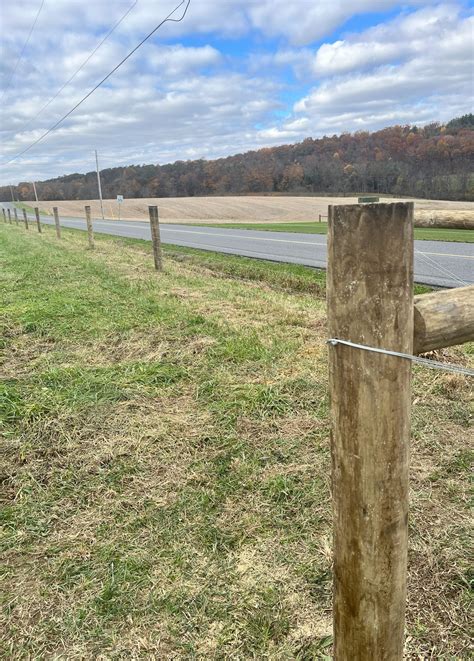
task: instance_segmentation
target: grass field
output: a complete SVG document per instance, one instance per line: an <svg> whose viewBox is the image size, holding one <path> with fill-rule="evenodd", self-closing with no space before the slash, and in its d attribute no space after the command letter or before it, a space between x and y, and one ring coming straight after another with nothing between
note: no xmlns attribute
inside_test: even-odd
<svg viewBox="0 0 474 661"><path fill-rule="evenodd" d="M289 223L209 223L205 226L228 228L287 232L293 232L313 234L327 234L327 223L309 222L293 222ZM474 230L429 228L414 228L415 239L422 240L435 240L474 243ZM190 224L197 225L195 222Z"/></svg>
<svg viewBox="0 0 474 661"><path fill-rule="evenodd" d="M160 218L163 222L204 224L211 223L287 223L316 221L321 213L324 217L328 212L328 205L357 203L358 197L324 196L249 195L241 196L219 196L164 198L126 198L121 205L121 217L125 220L148 220L148 205L158 205ZM474 218L474 202L418 199L409 198L415 203L415 222L425 223L433 219L442 220L443 224L462 221L471 221L471 226ZM41 200L41 206L50 211L53 206L58 206L60 215L78 217L84 217L84 205L90 205L93 218L101 218L101 213L99 200L73 200L47 201ZM118 206L116 200L104 199L103 204L105 216L111 219L116 219L118 215ZM406 199L389 197L384 201L406 201ZM36 202L26 201L31 206L36 206Z"/></svg>
<svg viewBox="0 0 474 661"><path fill-rule="evenodd" d="M24 209L28 214L35 214L35 206L31 206L30 204L23 202L14 202L13 204L17 209L22 210ZM52 215L52 211L47 207L39 206L39 212L43 215ZM40 205L43 203L38 203Z"/></svg>
<svg viewBox="0 0 474 661"><path fill-rule="evenodd" d="M150 244L97 235L95 251L86 250L86 235L65 229L59 242L48 225L42 235L4 224L0 229L3 342L2 543L0 654L3 658L224 659L328 659L331 653L331 515L324 273L298 266L276 264L173 247L165 248L165 273L153 271ZM466 377L414 368L407 659L463 659L468 657L469 541L469 455L470 391ZM472 366L472 344L444 351L440 358Z"/></svg>

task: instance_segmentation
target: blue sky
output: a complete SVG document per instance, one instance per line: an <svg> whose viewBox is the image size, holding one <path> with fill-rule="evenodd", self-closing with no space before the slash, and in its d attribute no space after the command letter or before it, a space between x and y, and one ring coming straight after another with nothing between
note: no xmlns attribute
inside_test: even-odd
<svg viewBox="0 0 474 661"><path fill-rule="evenodd" d="M0 168L0 183L13 183L94 169L93 150L99 150L102 167L139 163L166 163L177 159L212 158L344 131L371 130L394 124L426 124L473 111L473 32L472 3L408 1L402 5L390 0L222 0L192 0L184 22L166 24L104 86L85 102L61 127L21 157ZM21 3L3 3L0 12L1 49L0 84L3 90L0 131L2 164L27 147L62 116L175 6L178 0L121 0L86 3L81 0L45 0L23 59L17 60L40 5L40 0L26 0ZM126 18L64 90L37 118L37 113L82 64L103 37L131 6Z"/></svg>

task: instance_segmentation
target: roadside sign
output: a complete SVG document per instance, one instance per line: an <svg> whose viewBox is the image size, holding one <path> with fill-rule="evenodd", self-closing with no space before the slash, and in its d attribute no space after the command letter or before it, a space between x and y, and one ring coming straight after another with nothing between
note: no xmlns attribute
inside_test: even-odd
<svg viewBox="0 0 474 661"><path fill-rule="evenodd" d="M118 211L118 220L121 220L121 204L123 203L124 199L123 195L117 195Z"/></svg>
<svg viewBox="0 0 474 661"><path fill-rule="evenodd" d="M377 196L363 196L358 198L358 202L359 204L363 204L378 203L379 201L379 197Z"/></svg>

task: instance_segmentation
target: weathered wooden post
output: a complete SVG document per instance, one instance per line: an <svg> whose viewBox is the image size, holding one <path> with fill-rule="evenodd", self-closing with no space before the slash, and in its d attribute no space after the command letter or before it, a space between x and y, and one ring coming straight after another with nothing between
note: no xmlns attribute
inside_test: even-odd
<svg viewBox="0 0 474 661"><path fill-rule="evenodd" d="M34 208L36 218L37 228L39 233L42 233L42 230L40 220L39 208L37 207Z"/></svg>
<svg viewBox="0 0 474 661"><path fill-rule="evenodd" d="M94 249L95 247L94 237L91 216L91 207L86 204L85 209L86 221L88 237L88 245L89 249Z"/></svg>
<svg viewBox="0 0 474 661"><path fill-rule="evenodd" d="M14 216L16 225L18 226L19 224L17 209L15 207L14 210Z"/></svg>
<svg viewBox="0 0 474 661"><path fill-rule="evenodd" d="M160 231L159 223L158 206L149 206L149 212L150 224L153 248L154 262L155 268L158 272L163 270L162 255Z"/></svg>
<svg viewBox="0 0 474 661"><path fill-rule="evenodd" d="M407 563L408 478L411 396L411 361L402 358L369 352L342 345L329 346L329 371L332 427L332 471L334 517L334 661L400 661L403 656ZM328 320L330 337L375 347L413 354L413 203L361 205L330 206L328 221Z"/></svg>
<svg viewBox="0 0 474 661"><path fill-rule="evenodd" d="M2 208L3 218L5 223L7 222L6 213L4 208Z"/></svg>
<svg viewBox="0 0 474 661"><path fill-rule="evenodd" d="M53 211L55 223L56 233L58 239L62 238L61 237L61 230L59 218L58 209L57 207L53 207Z"/></svg>
<svg viewBox="0 0 474 661"><path fill-rule="evenodd" d="M11 213L10 209L8 207L7 212L8 216L8 220L9 224L12 224Z"/></svg>
<svg viewBox="0 0 474 661"><path fill-rule="evenodd" d="M465 343L474 340L474 285L473 285L416 296L414 302L414 354L425 353L437 349Z"/></svg>
<svg viewBox="0 0 474 661"><path fill-rule="evenodd" d="M25 227L28 231L29 228L27 214L25 209L23 209L22 212L23 212L23 216Z"/></svg>

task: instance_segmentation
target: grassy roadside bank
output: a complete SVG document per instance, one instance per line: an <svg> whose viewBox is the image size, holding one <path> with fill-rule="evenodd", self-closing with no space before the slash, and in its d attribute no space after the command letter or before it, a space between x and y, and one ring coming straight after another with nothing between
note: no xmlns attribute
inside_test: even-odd
<svg viewBox="0 0 474 661"><path fill-rule="evenodd" d="M17 209L22 210L24 209L28 214L34 215L35 211L35 208L23 202L13 202L13 204ZM40 206L39 207L39 211L41 215L46 215L50 216L52 215L52 211L47 209ZM42 203L38 203L39 206Z"/></svg>
<svg viewBox="0 0 474 661"><path fill-rule="evenodd" d="M206 223L206 227L218 227L232 229L246 229L264 231L289 232L315 234L321 234L325 235L327 232L327 223L307 222L275 223L245 223ZM474 243L474 234L473 230L430 228L415 228L414 233L415 239L420 240L444 241ZM200 223L186 223L197 226Z"/></svg>
<svg viewBox="0 0 474 661"><path fill-rule="evenodd" d="M325 333L324 273L297 266L275 264L166 246L164 275L153 272L149 243L96 235L97 250L87 252L85 234L65 229L60 243L49 226L41 236L10 225L0 229L4 339L2 374L3 454L2 619L2 653L7 657L127 658L326 659L331 646L330 471ZM461 659L467 651L469 455L466 451L469 429L469 384L465 378L415 369L414 396L408 654ZM446 352L454 362L472 362L468 346Z"/></svg>

